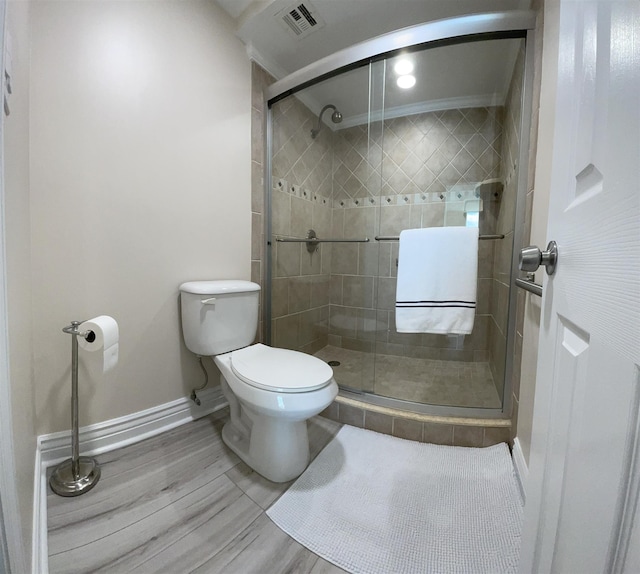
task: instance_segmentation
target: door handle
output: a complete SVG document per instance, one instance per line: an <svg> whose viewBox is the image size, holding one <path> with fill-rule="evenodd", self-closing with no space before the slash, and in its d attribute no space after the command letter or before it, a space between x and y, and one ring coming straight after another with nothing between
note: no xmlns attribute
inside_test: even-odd
<svg viewBox="0 0 640 574"><path fill-rule="evenodd" d="M529 246L520 250L519 259L519 269L528 272L535 272L541 265L545 266L547 274L550 276L554 274L558 258L558 253L556 241L550 241L547 247L546 251L542 251L536 246Z"/></svg>

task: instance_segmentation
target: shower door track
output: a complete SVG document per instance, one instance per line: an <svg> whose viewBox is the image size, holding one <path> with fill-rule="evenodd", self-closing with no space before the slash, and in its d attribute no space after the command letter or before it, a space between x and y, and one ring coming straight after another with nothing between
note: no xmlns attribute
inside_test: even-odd
<svg viewBox="0 0 640 574"><path fill-rule="evenodd" d="M415 413L423 415L439 417L452 417L482 419L508 419L509 415L499 408L488 408L464 406L456 406L429 404L394 398L376 394L370 391L340 386L340 396L358 401L362 401L375 406L392 409L409 413Z"/></svg>
<svg viewBox="0 0 640 574"><path fill-rule="evenodd" d="M535 12L523 10L515 11L496 12L448 18L407 27L354 45L323 58L290 74L265 88L264 93L268 112L273 103L307 87L354 67L395 54L410 48L426 48L430 45L439 46L484 39L527 37L528 44L532 43L528 36L535 28L536 16Z"/></svg>

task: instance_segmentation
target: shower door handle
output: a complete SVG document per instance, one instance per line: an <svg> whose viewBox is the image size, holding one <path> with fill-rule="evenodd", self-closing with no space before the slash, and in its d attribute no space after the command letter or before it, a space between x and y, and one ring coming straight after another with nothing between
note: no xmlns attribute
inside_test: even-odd
<svg viewBox="0 0 640 574"><path fill-rule="evenodd" d="M545 266L547 274L551 276L554 274L558 258L558 253L556 241L550 241L547 247L546 251L542 251L536 246L529 246L520 250L519 259L519 269L528 272L535 272L541 265Z"/></svg>

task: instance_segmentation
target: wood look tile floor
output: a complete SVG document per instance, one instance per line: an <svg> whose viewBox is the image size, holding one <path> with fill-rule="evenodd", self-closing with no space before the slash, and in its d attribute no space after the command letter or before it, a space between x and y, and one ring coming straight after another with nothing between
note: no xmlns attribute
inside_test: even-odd
<svg viewBox="0 0 640 574"><path fill-rule="evenodd" d="M221 440L222 427L228 416L228 408L219 412L133 445L98 456L102 472L101 480L92 491L76 498L62 498L49 491L47 500L48 522L49 568L51 573L164 573L279 574L283 573L336 574L344 572L296 542L270 521L264 511L286 491L291 483L275 484L254 473ZM313 459L338 431L341 424L316 416L309 423L311 454Z"/></svg>

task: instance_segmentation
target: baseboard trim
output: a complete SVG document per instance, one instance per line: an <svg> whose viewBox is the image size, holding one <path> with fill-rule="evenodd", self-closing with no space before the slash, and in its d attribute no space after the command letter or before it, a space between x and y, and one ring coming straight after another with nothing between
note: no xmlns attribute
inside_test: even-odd
<svg viewBox="0 0 640 574"><path fill-rule="evenodd" d="M34 469L34 490L33 505L32 538L32 546L31 561L33 574L48 574L48 551L47 528L46 480L46 466L42 464L41 450L36 446Z"/></svg>
<svg viewBox="0 0 640 574"><path fill-rule="evenodd" d="M79 429L80 450L82 455L96 455L129 445L151 437L216 411L227 405L220 388L218 387L199 392L198 396L201 401L201 406L196 405L193 401L186 397L145 410L85 427ZM37 437L42 466L51 466L70 457L71 441L70 430Z"/></svg>
<svg viewBox="0 0 640 574"><path fill-rule="evenodd" d="M523 499L526 503L526 490L529 472L527 463L526 462L519 439L516 437L513 442L512 456Z"/></svg>
<svg viewBox="0 0 640 574"><path fill-rule="evenodd" d="M142 411L85 427L79 428L80 451L82 455L96 455L136 443L192 421L224 408L228 404L219 386L197 393L202 405L196 405L191 399L186 397ZM33 525L32 574L48 574L47 515L47 468L69 458L71 453L71 431L38 436L35 459Z"/></svg>

